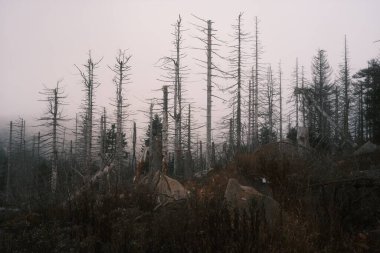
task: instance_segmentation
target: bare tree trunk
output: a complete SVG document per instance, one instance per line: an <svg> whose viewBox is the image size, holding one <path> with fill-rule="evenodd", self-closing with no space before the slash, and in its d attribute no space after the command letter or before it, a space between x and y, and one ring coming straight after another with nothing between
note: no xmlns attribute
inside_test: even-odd
<svg viewBox="0 0 380 253"><path fill-rule="evenodd" d="M85 148L86 155L85 162L86 174L89 176L90 165L92 160L92 140L93 130L92 132L93 124L93 109L94 101L93 103L94 90L93 77L94 65L90 57L87 67L88 74L87 93L87 105L86 120L85 143L86 147Z"/></svg>
<svg viewBox="0 0 380 253"><path fill-rule="evenodd" d="M229 158L231 158L233 156L234 152L234 120L232 119L230 119L229 130Z"/></svg>
<svg viewBox="0 0 380 253"><path fill-rule="evenodd" d="M78 115L76 112L75 123L75 134L74 132L75 138L75 144L74 151L77 156L78 152Z"/></svg>
<svg viewBox="0 0 380 253"><path fill-rule="evenodd" d="M13 127L13 123L11 120L10 122L9 140L8 147L8 158L7 175L7 179L6 202L9 202L10 197L11 185L11 177L12 159L13 159L12 154L12 149L13 141L12 143Z"/></svg>
<svg viewBox="0 0 380 253"><path fill-rule="evenodd" d="M185 171L184 174L184 178L186 179L190 179L192 176L192 163L191 144L191 106L189 103L188 108L188 114L187 137L188 137L187 142L187 148L186 163L184 166ZM210 168L206 167L206 171L207 170ZM207 159L206 161L206 166L207 164Z"/></svg>
<svg viewBox="0 0 380 253"><path fill-rule="evenodd" d="M116 117L117 115L116 128L116 168L118 173L121 174L122 169L123 165L122 163L123 157L123 98L122 94L123 90L124 72L124 64L126 64L127 63L123 60L125 59L120 58L121 54L117 60L118 68L118 73L119 77L116 84Z"/></svg>
<svg viewBox="0 0 380 253"><path fill-rule="evenodd" d="M58 154L57 139L57 135L58 115L58 82L57 84L57 88L53 89L54 95L54 103L52 109L52 125L53 129L52 134L52 146L53 150L52 157L51 162L52 160L52 164L51 185L51 190L53 194L56 192L57 186L58 163Z"/></svg>
<svg viewBox="0 0 380 253"><path fill-rule="evenodd" d="M200 164L201 170L205 170L204 169L203 154L202 141L199 141L200 151L199 150L200 154Z"/></svg>
<svg viewBox="0 0 380 253"><path fill-rule="evenodd" d="M65 147L65 143L66 139L65 141L66 135L66 127L64 127L63 130L62 146L62 151L61 151L64 156L65 159L65 152L66 154Z"/></svg>
<svg viewBox="0 0 380 253"><path fill-rule="evenodd" d="M259 65L259 43L258 34L259 36L258 27L258 20L256 16L255 19L255 68L255 74L254 95L254 134L254 148L256 149L258 145L258 101L259 97L258 97L259 77L259 71L258 73Z"/></svg>
<svg viewBox="0 0 380 253"><path fill-rule="evenodd" d="M283 139L283 131L282 127L283 123L282 114L282 74L281 63L279 63L279 99L280 107L279 105L280 110L279 115L279 129L280 141L284 140Z"/></svg>
<svg viewBox="0 0 380 253"><path fill-rule="evenodd" d="M132 169L135 175L136 169L136 145L137 135L136 126L136 122L133 122L133 132L132 149Z"/></svg>
<svg viewBox="0 0 380 253"><path fill-rule="evenodd" d="M149 116L150 120L149 139L149 158L148 156L149 162L149 171L152 171L153 167L153 152L154 154L155 150L153 150L154 146L153 141L154 143L153 134L153 103L150 104L150 109Z"/></svg>
<svg viewBox="0 0 380 253"><path fill-rule="evenodd" d="M23 146L23 142L24 136L23 138L24 123L24 119L21 118L20 134L19 150L20 155L22 152Z"/></svg>
<svg viewBox="0 0 380 253"><path fill-rule="evenodd" d="M267 95L266 93L267 98L268 110L267 114L268 118L269 134L269 142L272 142L273 124L273 112L274 92L274 87L272 71L270 66L268 67L267 78Z"/></svg>
<svg viewBox="0 0 380 253"><path fill-rule="evenodd" d="M179 169L179 126L180 128L178 113L177 114L178 106L178 87L177 70L177 66L176 68L175 76L174 93L174 140L174 167L173 174L176 175Z"/></svg>
<svg viewBox="0 0 380 253"><path fill-rule="evenodd" d="M162 152L163 157L162 162L162 170L164 174L167 174L168 170L168 86L163 86L163 127L162 131L163 139Z"/></svg>
<svg viewBox="0 0 380 253"><path fill-rule="evenodd" d="M62 114L61 106L63 106L62 99L66 98L62 89L59 87L60 81L58 81L55 88L51 89L47 88L40 93L48 97L44 101L48 102L48 109L46 113L38 120L44 121L43 126L49 128L49 134L45 136L49 142L49 151L51 167L51 172L50 185L52 194L54 195L57 189L58 169L58 147L59 143L58 139L61 133L63 132L61 122L66 120ZM40 146L40 134L39 132L38 141L38 156L39 158Z"/></svg>
<svg viewBox="0 0 380 253"><path fill-rule="evenodd" d="M83 142L82 151L84 166L84 170L85 180L88 180L90 176L90 166L92 158L92 139L93 131L92 133L93 124L92 120L93 120L94 93L94 74L93 74L96 64L93 63L91 56L91 51L89 54L89 58L86 65L83 65L87 71L83 72L76 66L81 75L83 84L84 85L86 94L83 103L84 108L83 123L82 133L83 135Z"/></svg>
<svg viewBox="0 0 380 253"><path fill-rule="evenodd" d="M360 143L364 142L364 114L363 97L363 85L360 81L359 86L359 117L358 138Z"/></svg>
<svg viewBox="0 0 380 253"><path fill-rule="evenodd" d="M26 134L26 122L27 121L23 120L22 131L23 132L22 137L21 144L22 142L22 163L24 171L24 173L28 172L26 170L26 136L25 138Z"/></svg>
<svg viewBox="0 0 380 253"><path fill-rule="evenodd" d="M296 99L295 103L296 119L296 129L298 130L299 117L298 108L299 108L298 103L299 97L297 93L295 96L295 101ZM296 58L296 70L295 74L296 82L296 88L297 90L299 86L298 81L299 83L298 66L298 58Z"/></svg>
<svg viewBox="0 0 380 253"><path fill-rule="evenodd" d="M324 109L323 84L324 84L323 77L323 71L322 67L323 63L322 62L321 51L318 52L319 56L319 95L320 93L319 100L319 105L321 109L321 110L319 113L319 127L322 137L326 136L326 132L324 120L322 111L326 111Z"/></svg>
<svg viewBox="0 0 380 253"><path fill-rule="evenodd" d="M214 166L216 161L215 150L215 144L216 143L212 142L212 151L211 155L212 153L211 160L211 161Z"/></svg>
<svg viewBox="0 0 380 253"><path fill-rule="evenodd" d="M243 14L239 14L238 21L238 46L237 51L238 49L237 69L237 104L236 125L237 141L236 143L238 152L239 150L240 152L241 144L241 132L242 128L241 121L241 15Z"/></svg>
<svg viewBox="0 0 380 253"><path fill-rule="evenodd" d="M335 119L334 121L336 126L338 126L339 122L339 93L337 85L335 88ZM338 142L339 134L338 128L335 128L335 140L336 144ZM346 137L346 133L343 129L343 133L344 137ZM342 140L345 141L345 139Z"/></svg>
<svg viewBox="0 0 380 253"><path fill-rule="evenodd" d="M37 143L37 164L39 164L40 154L41 141L41 137L40 132L38 132Z"/></svg>
<svg viewBox="0 0 380 253"><path fill-rule="evenodd" d="M252 80L249 80L248 95L248 127L247 142L247 146L249 151L251 151L252 147L251 148L252 144L252 107Z"/></svg>
<svg viewBox="0 0 380 253"><path fill-rule="evenodd" d="M100 124L100 151L101 165L102 169L105 165L106 163L106 123L105 125L106 119L106 110L104 106L103 111L103 115L101 115Z"/></svg>
<svg viewBox="0 0 380 253"><path fill-rule="evenodd" d="M307 126L306 125L306 119L305 102L305 98L303 97L301 98L302 108L302 113L303 127ZM302 66L302 71L301 76L302 74L301 81L301 86L303 90L305 87L304 70L304 66Z"/></svg>
<svg viewBox="0 0 380 253"><path fill-rule="evenodd" d="M212 33L211 20L208 20L207 23L208 26L207 31L207 131L206 129L207 133L206 161L206 170L210 169L212 165L211 164L210 160L211 156L211 110L212 102L211 98L212 94L212 84L211 80L212 74L212 41L211 43Z"/></svg>
<svg viewBox="0 0 380 253"><path fill-rule="evenodd" d="M117 182L121 182L121 181L125 175L124 165L125 167L125 153L124 149L125 145L124 134L124 125L126 114L125 110L126 106L126 102L125 87L129 80L129 71L131 67L128 65L132 55L126 55L126 51L119 50L118 54L116 58L116 62L113 67L108 67L113 71L115 75L113 80L116 88L115 97L115 103L116 125L115 148L115 158L114 156L115 164L115 170L117 174Z"/></svg>
<svg viewBox="0 0 380 253"><path fill-rule="evenodd" d="M181 126L182 119L181 121L182 115L182 106L181 102L182 92L180 72L180 58L181 60L180 51L180 44L182 39L181 34L181 23L182 21L180 15L176 24L176 28L175 33L176 37L175 41L176 51L175 72L174 103L175 130L175 140L174 163L174 175L178 174L181 166L182 152L181 141L182 143L182 133L181 129L182 125Z"/></svg>
<svg viewBox="0 0 380 253"><path fill-rule="evenodd" d="M348 93L350 84L349 77L348 55L347 48L347 43L346 36L345 34L344 47L344 67L343 72L344 92L344 102L343 121L343 129L345 137L345 139L349 138L349 127L348 123L349 115L349 95Z"/></svg>

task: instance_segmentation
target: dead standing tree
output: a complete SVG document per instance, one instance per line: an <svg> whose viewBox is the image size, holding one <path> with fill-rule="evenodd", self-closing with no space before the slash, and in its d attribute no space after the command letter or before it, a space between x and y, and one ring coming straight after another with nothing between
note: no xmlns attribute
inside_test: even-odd
<svg viewBox="0 0 380 253"><path fill-rule="evenodd" d="M83 110L82 118L83 122L82 125L83 141L81 149L82 160L84 165L84 169L85 181L89 179L91 172L91 168L93 145L93 120L94 110L95 90L100 84L95 80L95 76L94 71L102 59L97 62L93 62L90 51L89 58L87 64L83 65L85 69L82 71L79 67L75 66L78 70L82 78L82 83L84 87L85 97L82 104Z"/></svg>
<svg viewBox="0 0 380 253"><path fill-rule="evenodd" d="M191 143L192 145L191 138L191 125L192 127L191 120L191 106L189 103L188 108L188 115L187 126L187 149L185 161L187 162L184 165L184 178L186 179L190 179L192 176L192 172L193 168L192 167L193 161L191 151Z"/></svg>
<svg viewBox="0 0 380 253"><path fill-rule="evenodd" d="M132 157L131 164L132 170L135 175L136 171L136 145L137 137L136 122L133 122L133 127L132 144Z"/></svg>
<svg viewBox="0 0 380 253"><path fill-rule="evenodd" d="M300 119L299 121L300 103L299 105L300 98L298 93L294 92L293 92L288 99L287 103L291 105L290 106L288 112L288 117L293 120L291 121L293 122L289 122L291 127L292 126L294 122L294 127L298 132L299 123ZM300 75L298 62L298 58L296 58L295 65L295 66L292 73L291 74L291 86L294 91L301 87L300 86ZM302 84L302 79L301 82Z"/></svg>
<svg viewBox="0 0 380 253"><path fill-rule="evenodd" d="M306 127L306 112L305 103L305 99L302 95L301 100L301 108L303 127ZM304 66L302 66L301 71L301 87L302 89L306 88L305 78L304 73Z"/></svg>
<svg viewBox="0 0 380 253"><path fill-rule="evenodd" d="M6 195L6 201L8 202L17 198L26 196L28 191L27 184L29 183L28 179L26 175L26 149L25 126L25 120L22 118L20 118L15 121L11 121L10 123L8 148L7 152L8 160L7 170Z"/></svg>
<svg viewBox="0 0 380 253"><path fill-rule="evenodd" d="M54 195L57 189L58 167L58 146L61 134L64 132L62 122L67 120L62 113L62 106L64 105L63 101L66 97L63 90L60 86L60 81L58 81L55 88L45 88L40 94L46 96L46 99L40 101L47 102L47 108L45 113L43 117L39 118L39 120L45 122L41 124L50 130L43 137L46 147L47 153L49 154L51 163L51 191Z"/></svg>
<svg viewBox="0 0 380 253"><path fill-rule="evenodd" d="M343 130L345 137L345 139L350 138L351 138L349 128L350 103L350 99L352 95L350 91L351 82L350 75L350 67L348 53L347 40L345 35L344 42L344 57L343 62L340 67L340 80L341 88L343 92L342 96L343 104Z"/></svg>
<svg viewBox="0 0 380 253"><path fill-rule="evenodd" d="M183 81L186 75L187 66L183 65L182 61L186 55L182 52L183 50L183 38L182 34L184 31L181 17L180 15L178 19L174 26L174 34L173 32L174 39L173 43L175 48L174 49L174 57L165 57L161 59L163 63L161 67L164 70L168 71L168 75L163 77L166 79L161 81L172 83L174 84L174 101L173 114L172 116L174 120L174 172L173 170L174 175L178 175L183 172L182 145L183 141L182 130L183 88Z"/></svg>
<svg viewBox="0 0 380 253"><path fill-rule="evenodd" d="M234 30L233 38L235 44L231 46L232 48L230 63L232 68L231 77L235 82L230 86L226 88L233 96L231 102L233 106L236 106L236 147L238 152L240 151L242 143L242 107L243 101L242 99L244 90L243 87L243 69L245 64L245 60L246 56L243 51L243 43L247 41L249 35L243 31L242 26L242 13L240 13L237 19L237 24L232 26Z"/></svg>
<svg viewBox="0 0 380 253"><path fill-rule="evenodd" d="M182 40L183 42L182 34L183 30L182 25L182 20L180 15L175 26L175 41L174 41L176 53L175 68L175 75L174 100L174 107L175 129L175 141L174 164L174 174L176 175L180 171L182 171L182 111L182 91L181 58Z"/></svg>
<svg viewBox="0 0 380 253"><path fill-rule="evenodd" d="M212 94L213 89L214 85L218 87L214 80L214 77L218 78L225 74L214 62L214 58L215 56L219 58L225 60L217 53L220 43L225 44L215 36L216 31L213 27L213 21L200 18L192 15L204 24L202 25L193 24L197 29L203 36L202 37L196 36L195 38L199 40L206 47L202 48L194 48L206 52L206 56L207 60L195 59L200 63L202 67L206 69L206 89L207 93L206 118L206 168L207 170L213 167L212 160L212 97L220 98Z"/></svg>
<svg viewBox="0 0 380 253"><path fill-rule="evenodd" d="M295 125L297 130L298 130L299 118L299 98L298 94L295 94L295 107L296 119L296 123ZM299 87L299 73L298 58L296 58L295 78L295 86L297 90Z"/></svg>
<svg viewBox="0 0 380 253"><path fill-rule="evenodd" d="M259 39L260 32L258 28L259 21L257 17L255 17L255 25L254 48L254 75L252 75L253 89L253 93L252 97L253 101L253 118L252 116L253 122L253 146L255 150L258 147L259 143L258 139L259 127L259 95L260 69L260 64L262 49L261 51L261 46L260 37Z"/></svg>
<svg viewBox="0 0 380 253"><path fill-rule="evenodd" d="M8 143L7 157L8 157L7 172L7 176L6 195L6 202L9 202L11 191L11 174L13 157L12 154L13 146L13 142L12 138L13 134L13 122L11 121L10 120L9 138Z"/></svg>
<svg viewBox="0 0 380 253"><path fill-rule="evenodd" d="M266 137L268 138L267 141L271 142L275 141L274 136L275 138L275 125L277 117L277 109L275 105L277 101L278 94L277 85L273 77L271 66L268 66L266 88L264 93L265 95L265 104L267 105L267 109L265 114L266 118L266 126L268 131L268 135Z"/></svg>
<svg viewBox="0 0 380 253"><path fill-rule="evenodd" d="M132 55L126 55L126 51L119 50L118 56L116 58L116 62L113 68L109 67L115 74L114 81L116 88L116 95L115 102L114 106L116 107L115 111L116 117L116 122L115 155L114 159L115 163L115 169L121 174L124 163L125 156L125 152L124 148L126 144L124 136L124 123L126 119L127 115L125 110L127 106L125 92L125 85L129 84L130 78L129 80L131 66L129 65L129 61Z"/></svg>
<svg viewBox="0 0 380 253"><path fill-rule="evenodd" d="M168 170L168 163L169 159L168 154L168 86L163 86L163 115L162 134L162 170L164 174L167 174Z"/></svg>
<svg viewBox="0 0 380 253"><path fill-rule="evenodd" d="M279 138L281 142L283 139L283 128L282 130L283 121L282 114L283 116L282 101L282 74L281 61L279 64Z"/></svg>

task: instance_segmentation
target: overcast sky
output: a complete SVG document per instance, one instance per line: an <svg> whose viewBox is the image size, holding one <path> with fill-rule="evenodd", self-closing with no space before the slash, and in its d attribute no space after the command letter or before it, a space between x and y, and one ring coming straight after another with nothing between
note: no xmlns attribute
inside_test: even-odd
<svg viewBox="0 0 380 253"><path fill-rule="evenodd" d="M301 65L305 65L306 77L310 78L310 66L312 58L318 48L326 49L330 64L336 72L342 59L344 38L346 33L350 53L352 73L365 66L368 60L379 55L380 43L373 42L380 39L380 0L320 0L316 1L292 0L207 1L189 0L125 0L121 1L71 0L58 1L38 0L0 0L0 120L2 127L6 127L6 122L19 116L30 119L41 115L45 107L38 92L43 89L43 85L53 87L58 80L63 79L62 83L68 96L65 112L72 118L79 109L80 101L83 96L78 72L73 64L81 65L86 62L89 49L95 60L103 58L97 73L101 85L98 89L96 104L108 107L114 92L112 81L113 73L106 67L113 64L118 49L126 49L133 55L131 60L132 70L131 82L128 87L128 101L131 105L129 109L136 114L129 117L143 122L138 110L145 110L149 107L143 102L154 96L162 96L157 90L164 84L157 80L163 72L154 65L162 56L170 56L173 26L180 13L183 18L184 28L189 30L184 34L188 48L196 44L191 35L198 33L190 23L199 23L191 14L214 21L218 38L229 41L232 27L239 12L244 12L244 27L247 32L253 33L255 15L260 19L261 38L264 50L263 62L276 66L281 59L285 86L289 84L297 56ZM185 84L188 91L184 96L192 99L197 107L203 107L206 101L205 84L198 72L200 70L195 67L189 71L189 82ZM188 49L187 63L191 68L194 64L192 57L198 53ZM204 112L200 109L198 121L205 121ZM251 53L252 45L247 45L247 53ZM222 107L214 110L224 111Z"/></svg>

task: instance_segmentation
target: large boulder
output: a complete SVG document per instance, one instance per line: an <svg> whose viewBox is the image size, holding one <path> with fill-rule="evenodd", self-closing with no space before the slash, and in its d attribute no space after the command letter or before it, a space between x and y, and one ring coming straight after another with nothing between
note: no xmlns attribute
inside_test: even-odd
<svg viewBox="0 0 380 253"><path fill-rule="evenodd" d="M367 142L357 149L354 153L354 155L359 155L371 153L375 152L377 149L377 145L372 143L373 142L369 141Z"/></svg>
<svg viewBox="0 0 380 253"><path fill-rule="evenodd" d="M264 217L258 217L264 219L266 223L269 227L274 228L279 219L280 211L280 207L279 203L270 197L259 192L253 187L240 185L238 181L234 178L230 178L227 185L224 197L230 212L234 212L236 209L240 213L244 212L249 215L252 211L260 213L264 215Z"/></svg>
<svg viewBox="0 0 380 253"><path fill-rule="evenodd" d="M149 186L152 190L157 196L157 200L158 204L163 204L171 202L178 200L187 199L188 195L187 191L181 183L174 179L167 176L160 171L156 171L149 174L142 179L141 183Z"/></svg>

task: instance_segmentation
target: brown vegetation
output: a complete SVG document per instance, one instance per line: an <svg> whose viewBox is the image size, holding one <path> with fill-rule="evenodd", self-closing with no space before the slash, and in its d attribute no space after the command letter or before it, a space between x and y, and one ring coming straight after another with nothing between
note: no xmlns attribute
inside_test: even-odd
<svg viewBox="0 0 380 253"><path fill-rule="evenodd" d="M158 206L156 201L157 197L148 186L139 184L105 195L98 195L94 189L90 189L64 207L54 207L37 210L19 212L5 216L4 211L0 223L0 252L7 252L47 252L376 252L379 246L380 190L379 181L350 181L338 180L334 183L324 184L322 179L331 175L348 175L354 171L351 166L343 172L337 172L321 175L315 172L326 170L318 166L330 164L329 170L341 170L347 159L335 162L326 158L323 163L311 161L305 158L307 154L300 155L288 148L281 154L278 149L278 144L270 144L250 155L240 155L225 168L214 169L204 178L184 182L184 186L190 191L190 198ZM274 229L270 229L262 218L261 209L250 208L250 213L235 213L235 218L230 216L223 197L229 178L236 178L241 184L253 186L264 194L273 196L281 206L280 222ZM268 188L260 187L263 178L270 182ZM359 159L375 161L374 155Z"/></svg>

